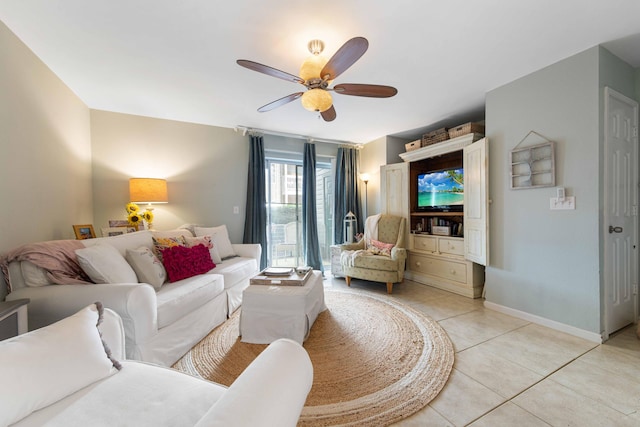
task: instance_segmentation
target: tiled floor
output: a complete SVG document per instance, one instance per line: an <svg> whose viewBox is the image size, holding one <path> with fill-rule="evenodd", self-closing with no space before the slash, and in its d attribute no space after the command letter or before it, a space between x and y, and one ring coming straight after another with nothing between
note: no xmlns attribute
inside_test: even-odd
<svg viewBox="0 0 640 427"><path fill-rule="evenodd" d="M455 347L454 369L445 388L426 408L394 425L399 426L604 426L640 426L640 342L635 335L635 328L629 327L618 333L605 344L601 345L484 308L482 299L473 300L406 280L401 284L395 285L393 294L388 297L407 304L436 320L447 332ZM386 285L353 279L351 289L386 295ZM328 272L325 282L325 288L347 288L344 279L334 278Z"/></svg>

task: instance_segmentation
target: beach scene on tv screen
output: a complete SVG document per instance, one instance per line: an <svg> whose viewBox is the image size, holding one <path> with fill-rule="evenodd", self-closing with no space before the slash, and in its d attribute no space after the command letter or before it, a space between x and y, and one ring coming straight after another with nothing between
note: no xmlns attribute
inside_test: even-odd
<svg viewBox="0 0 640 427"><path fill-rule="evenodd" d="M454 169L424 174L418 176L418 207L463 205L464 201L464 194L463 189L464 185L463 178L463 169Z"/></svg>

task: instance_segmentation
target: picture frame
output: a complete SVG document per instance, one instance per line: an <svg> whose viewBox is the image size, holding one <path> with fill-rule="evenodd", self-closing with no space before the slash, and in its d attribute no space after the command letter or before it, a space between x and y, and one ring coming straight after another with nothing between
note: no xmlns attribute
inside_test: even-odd
<svg viewBox="0 0 640 427"><path fill-rule="evenodd" d="M109 228L126 227L130 230L128 231L131 232L131 228L134 231L138 231L138 227L137 225L133 226L129 224L128 220L124 219L126 220L109 220L108 222L109 224Z"/></svg>
<svg viewBox="0 0 640 427"><path fill-rule="evenodd" d="M124 227L105 227L101 228L101 232L103 237L108 237L131 233L138 231L137 227L131 226L128 226Z"/></svg>
<svg viewBox="0 0 640 427"><path fill-rule="evenodd" d="M96 237L94 229L91 224L84 224L82 225L73 225L74 232L77 240L82 240L94 238Z"/></svg>
<svg viewBox="0 0 640 427"><path fill-rule="evenodd" d="M125 227L103 227L102 229L101 227L102 237L110 237L119 235L126 234L128 233L128 229Z"/></svg>

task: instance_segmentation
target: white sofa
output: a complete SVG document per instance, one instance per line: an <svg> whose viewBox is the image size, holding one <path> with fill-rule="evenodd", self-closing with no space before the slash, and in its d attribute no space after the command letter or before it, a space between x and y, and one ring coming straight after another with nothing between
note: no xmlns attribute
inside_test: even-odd
<svg viewBox="0 0 640 427"><path fill-rule="evenodd" d="M132 280L120 283L84 284L55 284L49 273L28 260L17 258L8 264L8 274L12 290L5 299L10 300L29 298L28 311L29 330L37 329L69 316L88 304L98 301L119 314L123 320L125 330L127 358L151 362L167 366L174 363L213 329L225 321L232 312L240 306L243 290L248 287L250 278L258 272L261 249L259 244L229 244L228 251L233 251L237 256L221 261L212 271L172 283L166 283L157 290L147 283L138 283L135 272ZM154 246L152 237L193 236L192 232L187 229L160 232L142 231L116 236L84 240L80 241L86 247L107 244L117 249L124 258L128 249Z"/></svg>
<svg viewBox="0 0 640 427"><path fill-rule="evenodd" d="M42 329L0 342L0 377L4 380L0 392L0 426L30 427L39 426L110 426L199 426L295 426L313 381L313 369L307 352L294 341L283 339L273 343L257 357L229 388L166 368L137 361L124 361L124 331L121 319L115 312L105 308L100 322L101 306L93 304L73 315ZM103 346L100 333L107 346Z"/></svg>

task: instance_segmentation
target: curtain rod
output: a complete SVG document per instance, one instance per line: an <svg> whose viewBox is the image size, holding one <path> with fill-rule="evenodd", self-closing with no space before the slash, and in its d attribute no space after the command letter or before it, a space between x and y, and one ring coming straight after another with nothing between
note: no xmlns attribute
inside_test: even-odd
<svg viewBox="0 0 640 427"><path fill-rule="evenodd" d="M253 132L266 134L276 136L286 137L306 140L310 142L322 142L335 144L346 145L351 147L356 146L360 148L361 144L345 141L324 139L311 137L302 135L267 130L238 125L233 129L237 132L242 131L242 135L245 136L247 132L251 134Z"/></svg>

